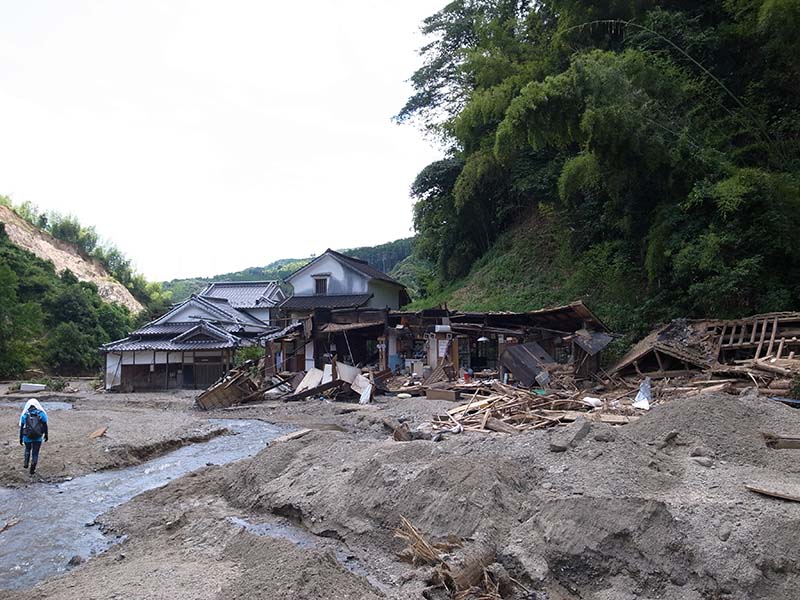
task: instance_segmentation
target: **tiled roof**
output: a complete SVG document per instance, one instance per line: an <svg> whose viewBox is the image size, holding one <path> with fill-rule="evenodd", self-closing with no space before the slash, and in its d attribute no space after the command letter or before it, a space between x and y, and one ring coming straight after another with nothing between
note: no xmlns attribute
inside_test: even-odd
<svg viewBox="0 0 800 600"><path fill-rule="evenodd" d="M153 324L149 323L132 332L130 336L161 336L171 334L175 335L184 332L197 325L197 320L189 322L175 322L159 324ZM218 324L217 327L231 333L235 333L241 331L241 326L235 323L228 323L224 324Z"/></svg>
<svg viewBox="0 0 800 600"><path fill-rule="evenodd" d="M404 287L402 284L371 265L366 261L345 255L328 248L324 254L330 254L336 257L349 266L370 278L379 280L395 284Z"/></svg>
<svg viewBox="0 0 800 600"><path fill-rule="evenodd" d="M325 295L303 296L293 296L284 301L281 305L281 309L286 310L312 310L316 308L352 308L362 306L368 302L373 294L358 294L356 295Z"/></svg>
<svg viewBox="0 0 800 600"><path fill-rule="evenodd" d="M296 270L285 279L288 281L298 273L304 270L326 255L330 255L370 279L374 279L383 281L397 285L405 289L404 285L390 277L378 269L372 266L366 261L345 255L331 249L327 249L326 251L306 264Z"/></svg>
<svg viewBox="0 0 800 600"><path fill-rule="evenodd" d="M199 341L174 342L170 340L154 339L126 338L103 346L102 351L107 352L138 351L181 351L204 350L212 350L233 348L239 346L238 341L207 340Z"/></svg>
<svg viewBox="0 0 800 600"><path fill-rule="evenodd" d="M149 334L143 335L135 333L128 337L102 346L102 350L107 352L157 350L158 351L179 351L209 349L223 349L237 347L243 340L219 327L205 321L190 323L174 323L154 328L159 334ZM192 339L199 335L202 339Z"/></svg>
<svg viewBox="0 0 800 600"><path fill-rule="evenodd" d="M266 327L266 324L252 316L244 310L233 308L225 298L205 298L197 295L193 295L182 303L175 306L167 313L161 317L147 324L147 326L156 325L163 325L169 323L170 316L187 304L193 303L215 315L220 326L236 325L249 326L262 329Z"/></svg>
<svg viewBox="0 0 800 600"><path fill-rule="evenodd" d="M275 306L283 299L284 295L277 281L248 281L246 282L214 282L209 284L199 295L203 297L221 298L227 300L233 308L262 308Z"/></svg>

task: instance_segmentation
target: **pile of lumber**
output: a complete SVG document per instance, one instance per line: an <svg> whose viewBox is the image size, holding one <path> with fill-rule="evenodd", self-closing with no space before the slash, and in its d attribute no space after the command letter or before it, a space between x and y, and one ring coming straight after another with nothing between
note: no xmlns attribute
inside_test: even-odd
<svg viewBox="0 0 800 600"><path fill-rule="evenodd" d="M490 385L476 389L469 401L448 411L445 415L437 417L431 422L435 430L453 430L454 426L465 431L485 432L490 431L514 434L536 429L545 428L572 421L583 415L595 420L615 424L626 424L636 419L633 409L627 408L620 405L615 407L607 406L598 408L580 399L580 392L552 391L543 395L495 382Z"/></svg>
<svg viewBox="0 0 800 600"><path fill-rule="evenodd" d="M251 376L250 369L242 367L232 369L198 396L195 400L196 406L203 410L209 410L228 407L257 395L260 391L259 386Z"/></svg>

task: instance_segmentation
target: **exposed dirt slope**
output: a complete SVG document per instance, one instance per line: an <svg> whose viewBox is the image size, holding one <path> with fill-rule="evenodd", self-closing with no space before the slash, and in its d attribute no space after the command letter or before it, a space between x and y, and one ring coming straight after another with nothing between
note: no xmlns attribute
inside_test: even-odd
<svg viewBox="0 0 800 600"><path fill-rule="evenodd" d="M143 305L135 299L128 289L113 278L98 261L85 258L71 245L61 241L31 225L7 207L0 205L0 222L4 223L6 232L12 243L44 260L51 261L59 273L66 269L72 272L79 280L92 282L97 286L99 295L106 301L125 305L132 313L139 313L144 309Z"/></svg>

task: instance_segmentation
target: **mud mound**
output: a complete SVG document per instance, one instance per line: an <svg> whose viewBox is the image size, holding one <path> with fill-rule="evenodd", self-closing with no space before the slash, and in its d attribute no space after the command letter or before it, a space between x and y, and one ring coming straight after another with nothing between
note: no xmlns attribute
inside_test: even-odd
<svg viewBox="0 0 800 600"><path fill-rule="evenodd" d="M662 597L666 589L674 585L683 586L692 574L693 553L680 526L663 503L639 498L610 499L604 498L568 498L546 502L536 515L512 531L510 537L518 541L507 548L504 556L512 569L527 571L526 565L546 563L552 577L566 589L584 593L605 588L609 579L622 574L635 581L636 592L645 597ZM536 572L535 568L533 573L526 573L531 585L535 582Z"/></svg>
<svg viewBox="0 0 800 600"><path fill-rule="evenodd" d="M222 590L219 597L228 600L251 600L255 598L264 598L264 590L270 590L268 597L272 600L316 599L345 600L371 600L384 597L372 588L365 579L350 572L329 552L304 551L287 541L273 538L265 539L243 531L228 543L223 558L238 565L239 575Z"/></svg>
<svg viewBox="0 0 800 600"><path fill-rule="evenodd" d="M226 497L232 504L294 518L315 533L346 538L356 535L380 536L382 542L391 537L390 531L398 525L401 515L413 515L415 524L434 536L472 536L478 528L502 525L524 513L529 494L537 475L520 468L520 463L502 451L502 446L493 444L479 455L472 453L472 439L461 438L438 444L423 441L403 443L391 441L354 440L344 434L320 432L306 436L291 445L277 446L228 471Z"/></svg>
<svg viewBox="0 0 800 600"><path fill-rule="evenodd" d="M762 432L797 434L800 430L800 411L771 400L741 397L722 394L679 398L655 407L639 421L627 426L626 434L641 441L657 442L673 431L679 433L675 442L691 446L703 446L712 450L716 458L738 464L772 468L795 473L800 472L800 462L792 451L770 450L765 445Z"/></svg>

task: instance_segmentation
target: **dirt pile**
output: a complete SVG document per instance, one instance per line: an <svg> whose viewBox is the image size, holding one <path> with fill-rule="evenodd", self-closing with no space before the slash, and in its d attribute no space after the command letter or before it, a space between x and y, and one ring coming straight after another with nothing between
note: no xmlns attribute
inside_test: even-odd
<svg viewBox="0 0 800 600"><path fill-rule="evenodd" d="M795 599L800 580L800 553L795 540L800 521L800 505L753 494L744 483L783 484L800 481L795 450L767 450L760 432L796 433L800 430L800 413L771 401L720 395L675 399L655 408L635 423L619 427L593 422L587 435L563 452L550 451L551 431L533 431L518 435L466 433L446 436L443 441L394 442L380 424L385 417L405 420L412 429L442 411L438 403L390 400L366 409L321 403L248 409L245 413L273 421L312 422L326 426L292 441L275 443L251 459L221 467L211 467L144 494L101 518L110 529L129 538L118 550L126 557L118 562L115 549L76 568L69 576L47 582L37 590L43 598L76 598L113 573L119 576L100 597L165 597L151 580L156 570L183 583L169 588L172 598L424 598L440 600L453 596L437 583L437 566L404 562L399 556L407 546L394 535L403 515L431 542L461 539L447 561L468 566L478 555L489 576L503 582L502 598L549 600L717 599L742 600L753 598ZM259 535L236 524L242 520L264 525Z"/></svg>

